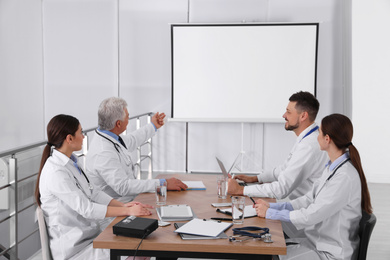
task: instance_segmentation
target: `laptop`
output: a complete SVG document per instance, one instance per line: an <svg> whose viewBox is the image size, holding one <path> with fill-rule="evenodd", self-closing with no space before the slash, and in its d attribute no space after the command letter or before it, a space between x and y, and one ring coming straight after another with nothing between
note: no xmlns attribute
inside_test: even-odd
<svg viewBox="0 0 390 260"><path fill-rule="evenodd" d="M229 173L227 172L225 167L221 160L219 160L216 156L216 159L218 163L223 175L225 175L223 176L227 178L229 177Z"/></svg>
<svg viewBox="0 0 390 260"><path fill-rule="evenodd" d="M233 169L238 158L238 156L236 159L233 164L229 170L229 172L227 172L225 167L221 160L219 160L216 156L216 159L218 163L223 175L224 175L224 177L228 178L231 171ZM238 184L242 186L247 186L247 184L246 183L242 181L237 179Z"/></svg>

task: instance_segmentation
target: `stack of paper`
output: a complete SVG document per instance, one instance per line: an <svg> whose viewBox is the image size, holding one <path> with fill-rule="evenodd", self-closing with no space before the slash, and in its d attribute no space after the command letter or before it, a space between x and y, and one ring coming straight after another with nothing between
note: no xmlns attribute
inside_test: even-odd
<svg viewBox="0 0 390 260"><path fill-rule="evenodd" d="M182 226L175 230L176 233L180 233L187 234L202 236L215 237L217 237L223 232L231 226L232 226L232 223L223 222L209 221L195 218Z"/></svg>
<svg viewBox="0 0 390 260"><path fill-rule="evenodd" d="M167 206L163 206L159 208L156 209L157 213L163 222L164 221L183 221L190 220L194 218L194 214L190 206L186 205L169 205Z"/></svg>
<svg viewBox="0 0 390 260"><path fill-rule="evenodd" d="M187 190L206 190L206 188L203 182L201 181L181 181L184 183L188 186Z"/></svg>

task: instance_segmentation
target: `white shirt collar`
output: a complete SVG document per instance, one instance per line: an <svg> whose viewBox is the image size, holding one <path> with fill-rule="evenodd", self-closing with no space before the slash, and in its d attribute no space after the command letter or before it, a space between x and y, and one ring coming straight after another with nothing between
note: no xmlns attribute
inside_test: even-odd
<svg viewBox="0 0 390 260"><path fill-rule="evenodd" d="M315 122L312 124L300 133L300 134L297 139L298 142L300 142L307 133L317 126Z"/></svg>
<svg viewBox="0 0 390 260"><path fill-rule="evenodd" d="M76 162L77 164L77 159L72 153L71 158L67 157L66 155L55 149L53 149L52 156L63 166L64 166L69 163L70 160L72 160L72 162Z"/></svg>

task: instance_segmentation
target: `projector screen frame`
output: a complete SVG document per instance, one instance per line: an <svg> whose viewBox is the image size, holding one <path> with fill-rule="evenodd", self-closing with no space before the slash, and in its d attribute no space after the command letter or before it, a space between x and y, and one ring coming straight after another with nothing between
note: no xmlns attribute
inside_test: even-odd
<svg viewBox="0 0 390 260"><path fill-rule="evenodd" d="M315 26L315 39L314 66L313 85L313 89L309 91L315 96L317 96L317 83L318 55L319 33L319 22L308 22L306 23L179 23L171 24L171 92L171 116L173 117L168 120L171 121L194 122L260 122L275 123L284 122L283 118L280 115L280 118L236 118L238 117L230 118L200 118L202 117L194 118L175 118L174 109L175 102L174 98L174 91L175 87L174 78L174 65L174 29L180 27L233 27L246 26L244 27L253 26ZM281 111L285 110L281 107ZM289 93L290 95L294 93Z"/></svg>

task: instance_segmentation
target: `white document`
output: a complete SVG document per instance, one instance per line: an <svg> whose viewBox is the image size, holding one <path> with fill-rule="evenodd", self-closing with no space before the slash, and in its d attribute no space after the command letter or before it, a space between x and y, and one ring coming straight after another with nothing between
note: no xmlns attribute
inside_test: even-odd
<svg viewBox="0 0 390 260"><path fill-rule="evenodd" d="M257 216L257 214L255 208L253 208L253 205L247 205L246 207L245 205L244 212L244 218L252 217ZM231 213L229 215L232 213L232 208L228 208L226 209L220 209L220 211L225 212Z"/></svg>
<svg viewBox="0 0 390 260"><path fill-rule="evenodd" d="M161 217L164 218L185 218L192 217L193 215L192 211L190 206L186 205L169 205L167 206L162 206L161 209Z"/></svg>
<svg viewBox="0 0 390 260"><path fill-rule="evenodd" d="M202 181L181 181L188 186L187 190L206 190L206 187Z"/></svg>
<svg viewBox="0 0 390 260"><path fill-rule="evenodd" d="M219 235L231 226L232 226L232 223L223 222L209 221L196 218L188 222L179 228L175 230L175 232L180 233L196 235L205 236L216 237Z"/></svg>

